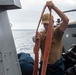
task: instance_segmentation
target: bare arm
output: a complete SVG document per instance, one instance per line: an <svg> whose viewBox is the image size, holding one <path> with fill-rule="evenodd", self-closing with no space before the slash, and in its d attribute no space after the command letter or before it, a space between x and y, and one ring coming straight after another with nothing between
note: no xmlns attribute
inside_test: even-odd
<svg viewBox="0 0 76 75"><path fill-rule="evenodd" d="M59 29L64 32L67 27L69 20L67 16L59 9L54 5L52 1L47 1L46 3L46 7L47 5L50 11L51 7L60 17L62 20L62 22L60 24Z"/></svg>

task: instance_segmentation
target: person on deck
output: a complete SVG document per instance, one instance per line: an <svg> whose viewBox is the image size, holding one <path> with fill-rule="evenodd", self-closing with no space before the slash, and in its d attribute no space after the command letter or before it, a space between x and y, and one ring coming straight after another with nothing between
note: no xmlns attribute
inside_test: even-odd
<svg viewBox="0 0 76 75"><path fill-rule="evenodd" d="M51 9L51 8L58 14L62 21L61 21L59 25L58 24L56 28L53 28L52 32L50 33L53 33L52 42L52 44L50 50L48 62L47 68L46 75L64 75L64 60L62 56L62 37L64 33L64 32L66 29L68 25L69 20L67 16L59 9L56 7L52 1L48 1L47 0L46 5L49 9L50 11ZM45 43L46 35L48 34L46 34L48 27L50 18L50 14L48 13L47 13L43 15L42 19L42 23L44 27L45 30L37 33L36 37L34 38L37 39L41 39L40 42L41 56L40 64L39 75L41 75L41 71L43 60L44 53ZM53 25L54 23L54 18L52 15L52 20L51 18Z"/></svg>

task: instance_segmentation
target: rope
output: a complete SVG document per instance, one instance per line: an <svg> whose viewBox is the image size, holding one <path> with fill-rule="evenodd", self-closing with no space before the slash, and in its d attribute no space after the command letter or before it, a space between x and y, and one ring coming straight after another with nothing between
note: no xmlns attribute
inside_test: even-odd
<svg viewBox="0 0 76 75"><path fill-rule="evenodd" d="M39 56L38 52L40 47L40 40L36 39L34 48L35 56L34 66L33 75L38 75L38 66ZM46 6L44 6L40 19L38 25L36 32L36 36L37 35L39 26L40 26L41 19L46 8Z"/></svg>
<svg viewBox="0 0 76 75"><path fill-rule="evenodd" d="M36 32L38 32L38 28L39 28L42 17L44 12L46 8L46 5L45 5L41 14L41 15L38 25Z"/></svg>
<svg viewBox="0 0 76 75"><path fill-rule="evenodd" d="M52 21L50 16L49 24L48 28L47 33L45 44L44 55L43 62L42 66L41 75L46 75L47 65L49 56L50 50L52 39L52 29L53 31L52 26L53 25L51 21ZM51 12L51 11L50 10L50 12ZM51 13L50 14L51 16Z"/></svg>
<svg viewBox="0 0 76 75"><path fill-rule="evenodd" d="M49 56L50 50L52 39L52 32L51 34L52 30L52 23L50 19L48 28L47 33L45 45L45 48L44 55L42 68L41 75L46 75L46 72L48 60ZM34 49L35 55L35 59L34 66L33 75L38 75L38 64L39 56L38 52L40 47L40 40L38 39L36 39ZM36 32L36 36L37 35L39 26L40 25L41 19L46 8L46 6L44 6L40 19L38 25ZM50 18L51 20L51 17Z"/></svg>

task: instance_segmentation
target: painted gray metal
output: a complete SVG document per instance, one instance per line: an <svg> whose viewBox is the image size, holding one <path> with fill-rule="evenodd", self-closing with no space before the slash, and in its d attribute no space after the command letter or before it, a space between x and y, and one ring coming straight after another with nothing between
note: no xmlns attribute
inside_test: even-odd
<svg viewBox="0 0 76 75"><path fill-rule="evenodd" d="M18 59L16 50L14 41L11 29L10 23L7 12L6 10L11 9L16 9L21 7L20 4L19 0L0 0L0 75L22 75L21 72L20 65Z"/></svg>
<svg viewBox="0 0 76 75"><path fill-rule="evenodd" d="M20 1L18 0L0 0L0 7L1 7L7 10L12 9L20 9L21 7Z"/></svg>
<svg viewBox="0 0 76 75"><path fill-rule="evenodd" d="M65 52L70 49L73 44L76 44L76 24L74 23L69 25L68 26L68 27L65 32L63 36L63 47L65 51Z"/></svg>
<svg viewBox="0 0 76 75"><path fill-rule="evenodd" d="M21 75L20 65L19 64L17 55L15 46L12 34L10 25L8 17L7 12L1 8L0 9L0 75Z"/></svg>

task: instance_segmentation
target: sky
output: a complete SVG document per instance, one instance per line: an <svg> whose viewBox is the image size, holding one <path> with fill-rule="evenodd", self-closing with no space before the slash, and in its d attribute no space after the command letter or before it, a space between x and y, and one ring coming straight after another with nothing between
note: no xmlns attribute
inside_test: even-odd
<svg viewBox="0 0 76 75"><path fill-rule="evenodd" d="M21 5L21 9L9 10L7 11L8 13L9 20L12 25L12 27L10 28L15 29L36 29L41 15L43 8L46 3L47 0L20 0ZM74 9L76 8L76 0L52 0L55 5L56 6L62 11L64 11ZM76 12L71 12L67 13L64 13L69 17L70 21L76 21L75 15L76 17ZM56 22L59 17L52 9L52 14L54 17L54 19ZM49 12L47 8L46 7L45 13L48 13ZM40 25L41 27L43 26L41 25Z"/></svg>

